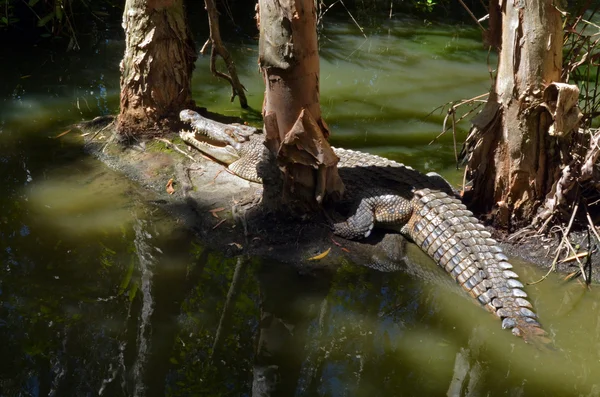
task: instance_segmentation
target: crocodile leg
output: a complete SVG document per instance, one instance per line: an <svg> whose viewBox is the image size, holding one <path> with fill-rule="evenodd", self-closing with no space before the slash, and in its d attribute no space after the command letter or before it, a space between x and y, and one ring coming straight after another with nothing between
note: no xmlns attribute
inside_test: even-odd
<svg viewBox="0 0 600 397"><path fill-rule="evenodd" d="M359 239L368 237L371 233L375 224L374 211L370 202L369 199L363 199L354 210L352 215L342 222L333 223L332 227L335 234L346 239Z"/></svg>
<svg viewBox="0 0 600 397"><path fill-rule="evenodd" d="M391 194L375 195L362 199L358 205L351 211L352 215L347 218L344 222L334 223L333 228L335 234L348 239L355 239L368 237L372 231L375 225L383 225L394 226L406 224L410 218L411 214L411 202L400 196Z"/></svg>
<svg viewBox="0 0 600 397"><path fill-rule="evenodd" d="M496 242L466 207L457 199L449 196L445 193L428 189L416 190L412 202L413 208L411 218L403 228L403 233L413 239L416 244L450 274L470 295L476 299L490 311L502 319L502 326L512 330L513 334L520 336L526 340L548 342L545 332L537 321L522 285L517 279L517 274L510 270L512 267Z"/></svg>

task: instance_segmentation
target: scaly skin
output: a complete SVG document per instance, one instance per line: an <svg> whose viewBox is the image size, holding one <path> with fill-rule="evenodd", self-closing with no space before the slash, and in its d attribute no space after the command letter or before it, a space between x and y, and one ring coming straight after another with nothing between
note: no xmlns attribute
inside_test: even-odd
<svg viewBox="0 0 600 397"><path fill-rule="evenodd" d="M502 327L511 329L512 333L530 342L547 344L549 340L538 322L517 275L495 240L491 239L491 235L454 195L450 186L436 174L425 175L407 166L382 157L350 150L333 148L339 158L338 171L346 186L345 201L351 205L350 214L344 221L333 224L334 233L344 238L355 239L368 237L375 226L396 229L411 239L453 277L463 289L490 311L502 319ZM241 145L235 151L239 158L226 163L231 171L245 179L260 182L256 170L263 152L263 134L254 133L250 135L244 135L244 142L238 137L228 137ZM216 153L204 144L198 144L196 139L190 139L190 132L181 132L182 139L207 154ZM195 130L217 140L216 135L204 130ZM190 111L186 110L185 117L189 118Z"/></svg>

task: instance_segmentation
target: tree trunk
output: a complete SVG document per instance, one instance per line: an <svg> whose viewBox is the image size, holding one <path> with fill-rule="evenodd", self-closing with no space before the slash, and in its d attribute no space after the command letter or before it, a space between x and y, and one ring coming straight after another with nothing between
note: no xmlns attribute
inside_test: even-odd
<svg viewBox="0 0 600 397"><path fill-rule="evenodd" d="M321 202L326 195L337 196L343 191L343 185L337 171L337 159L326 139L329 134L328 128L322 118L319 101L319 61L316 26L316 8L313 0L260 0L258 20L260 30L259 53L259 62L266 86L263 113L268 147L277 158L278 164L284 175L283 197L286 202L298 202L312 206Z"/></svg>
<svg viewBox="0 0 600 397"><path fill-rule="evenodd" d="M137 135L160 132L168 118L176 118L179 111L194 105L191 96L191 78L196 58L195 46L187 26L183 8L183 0L127 0L123 17L123 27L126 33L126 49L121 65L121 88L120 111L117 124L118 132L127 135Z"/></svg>
<svg viewBox="0 0 600 397"><path fill-rule="evenodd" d="M467 141L466 147L470 152L466 176L473 182L472 190L465 192L465 199L477 212L489 213L495 225L509 229L513 229L529 224L546 197L560 177L561 164L569 164L570 132L577 127L578 119L563 122L577 111L576 102L563 112L556 112L557 103L565 102L560 84L550 84L560 80L562 65L562 50L563 42L561 14L552 0L530 0L523 2L491 0L490 10L497 9L502 13L502 37L496 81L484 110L473 121L473 127Z"/></svg>

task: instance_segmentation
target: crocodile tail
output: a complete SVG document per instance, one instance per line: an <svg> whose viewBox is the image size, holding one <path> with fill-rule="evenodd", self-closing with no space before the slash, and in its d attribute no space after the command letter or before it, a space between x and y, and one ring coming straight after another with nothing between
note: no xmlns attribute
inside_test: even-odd
<svg viewBox="0 0 600 397"><path fill-rule="evenodd" d="M521 283L517 280L518 276L496 242L474 216L459 200L442 192L428 189L416 190L412 202L413 210L411 218L403 230L419 246L443 268L473 297L490 311L502 319L502 327L532 343L549 344L550 340L538 321Z"/></svg>

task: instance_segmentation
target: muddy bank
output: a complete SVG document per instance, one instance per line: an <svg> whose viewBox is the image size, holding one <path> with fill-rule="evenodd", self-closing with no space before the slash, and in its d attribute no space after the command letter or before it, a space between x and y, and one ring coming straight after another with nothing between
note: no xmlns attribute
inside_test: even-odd
<svg viewBox="0 0 600 397"><path fill-rule="evenodd" d="M372 237L362 242L348 241L333 235L324 218L318 214L303 218L293 217L286 213L271 210L261 204L262 185L247 181L229 173L225 167L205 157L195 150L189 150L175 132L160 139L153 139L124 146L115 140L112 119L104 118L94 122L77 125L84 135L86 151L143 187L147 192L146 200L149 205L157 206L171 214L188 229L193 231L206 245L232 256L243 254L290 264L302 271L308 272L328 268L332 269L349 262L377 268L386 271L406 270L413 273L424 273L427 277L454 282L434 265L427 269L422 269L406 256L406 239L397 233L373 233ZM313 258L328 252L320 259Z"/></svg>
<svg viewBox="0 0 600 397"><path fill-rule="evenodd" d="M167 211L208 245L231 256L245 254L291 264L304 272L333 267L350 262L387 271L402 270L426 279L454 282L419 250L399 234L377 231L369 239L358 242L345 240L333 235L325 220L318 214L298 219L284 212L276 212L261 204L262 185L247 181L229 173L225 167L205 157L195 150L189 150L176 133L169 134L163 138L123 145L115 141L112 119L105 118L78 125L86 139L86 150L109 166L137 182L148 192L147 202ZM512 242L502 234L494 232L494 237L498 239L507 254L546 268L551 266L556 240L540 239ZM578 267L576 262L559 263L557 270L572 274ZM311 259L325 252L329 254L318 260ZM593 279L598 281L598 276L592 272ZM422 266L423 261L432 266Z"/></svg>

